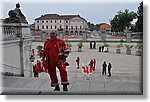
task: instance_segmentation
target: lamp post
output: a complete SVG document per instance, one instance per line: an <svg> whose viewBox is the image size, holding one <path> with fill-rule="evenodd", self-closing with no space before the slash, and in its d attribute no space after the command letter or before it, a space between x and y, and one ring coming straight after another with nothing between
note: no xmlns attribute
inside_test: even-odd
<svg viewBox="0 0 150 102"><path fill-rule="evenodd" d="M30 58L29 58L31 62L34 62L35 58L34 55L31 55Z"/></svg>

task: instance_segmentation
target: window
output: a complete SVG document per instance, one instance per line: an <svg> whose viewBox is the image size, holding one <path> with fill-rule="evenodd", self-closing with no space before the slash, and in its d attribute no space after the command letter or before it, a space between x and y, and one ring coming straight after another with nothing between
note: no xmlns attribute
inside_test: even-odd
<svg viewBox="0 0 150 102"><path fill-rule="evenodd" d="M41 22L44 23L44 21Z"/></svg>
<svg viewBox="0 0 150 102"><path fill-rule="evenodd" d="M52 25L51 28L52 30Z"/></svg>
<svg viewBox="0 0 150 102"><path fill-rule="evenodd" d="M60 25L60 30L62 28Z"/></svg>
<svg viewBox="0 0 150 102"><path fill-rule="evenodd" d="M77 25L76 28L77 30Z"/></svg>
<svg viewBox="0 0 150 102"><path fill-rule="evenodd" d="M52 19L51 22L52 24Z"/></svg>
<svg viewBox="0 0 150 102"><path fill-rule="evenodd" d="M61 19L60 22L61 24Z"/></svg>
<svg viewBox="0 0 150 102"><path fill-rule="evenodd" d="M42 29L44 29L44 26L42 26Z"/></svg>
<svg viewBox="0 0 150 102"><path fill-rule="evenodd" d="M68 26L66 26L66 29L68 29Z"/></svg>
<svg viewBox="0 0 150 102"><path fill-rule="evenodd" d="M39 26L37 26L37 29L39 29Z"/></svg>
<svg viewBox="0 0 150 102"><path fill-rule="evenodd" d="M68 21L65 22L68 23Z"/></svg>
<svg viewBox="0 0 150 102"><path fill-rule="evenodd" d="M71 26L71 29L73 29L73 26Z"/></svg>
<svg viewBox="0 0 150 102"><path fill-rule="evenodd" d="M48 23L48 21L45 22Z"/></svg>
<svg viewBox="0 0 150 102"><path fill-rule="evenodd" d="M48 29L48 26L46 26L46 29Z"/></svg>
<svg viewBox="0 0 150 102"><path fill-rule="evenodd" d="M55 22L56 24L56 19Z"/></svg>
<svg viewBox="0 0 150 102"><path fill-rule="evenodd" d="M39 23L39 20L36 22Z"/></svg>
<svg viewBox="0 0 150 102"><path fill-rule="evenodd" d="M56 29L57 29L56 25L55 28Z"/></svg>
<svg viewBox="0 0 150 102"><path fill-rule="evenodd" d="M80 29L82 29L82 26L80 26Z"/></svg>

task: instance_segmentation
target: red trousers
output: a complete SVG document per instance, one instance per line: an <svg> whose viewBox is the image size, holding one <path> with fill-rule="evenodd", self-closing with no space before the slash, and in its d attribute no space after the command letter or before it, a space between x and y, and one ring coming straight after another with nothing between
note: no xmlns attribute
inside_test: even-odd
<svg viewBox="0 0 150 102"><path fill-rule="evenodd" d="M53 65L49 66L48 71L50 75L51 82L51 86L54 87L58 84L58 80L56 70L56 66L59 70L61 79L61 84L64 85L69 85L67 74L66 67L65 63L62 63L58 65Z"/></svg>

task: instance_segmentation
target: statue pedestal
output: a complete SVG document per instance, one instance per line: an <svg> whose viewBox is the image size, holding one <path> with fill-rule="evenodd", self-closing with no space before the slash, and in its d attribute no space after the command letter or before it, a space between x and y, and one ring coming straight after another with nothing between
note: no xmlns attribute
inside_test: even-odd
<svg viewBox="0 0 150 102"><path fill-rule="evenodd" d="M12 24L4 24L1 26L3 31L2 34L4 39L2 41L2 47L1 45L3 52L3 57L2 61L3 69L4 67L3 73L7 72L9 73L13 73L15 75L26 76L31 77L32 75L32 64L30 60L31 52L32 41L32 37L30 31L30 26L28 24L14 23ZM15 38L11 38L12 35ZM9 34L9 38L8 36Z"/></svg>

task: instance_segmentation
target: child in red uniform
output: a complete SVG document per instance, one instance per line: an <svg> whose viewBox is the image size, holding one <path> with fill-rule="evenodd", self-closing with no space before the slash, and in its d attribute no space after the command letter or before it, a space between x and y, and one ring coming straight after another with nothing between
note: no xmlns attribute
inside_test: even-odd
<svg viewBox="0 0 150 102"><path fill-rule="evenodd" d="M36 78L40 77L38 75L38 67L35 63L35 65L33 65L33 69L34 77L38 77Z"/></svg>
<svg viewBox="0 0 150 102"><path fill-rule="evenodd" d="M91 70L92 69L93 71L93 63L94 65L92 58L89 64Z"/></svg>
<svg viewBox="0 0 150 102"><path fill-rule="evenodd" d="M95 71L96 61L94 58L93 63L93 71Z"/></svg>
<svg viewBox="0 0 150 102"><path fill-rule="evenodd" d="M80 58L78 56L76 60L77 65L77 69L79 69Z"/></svg>

